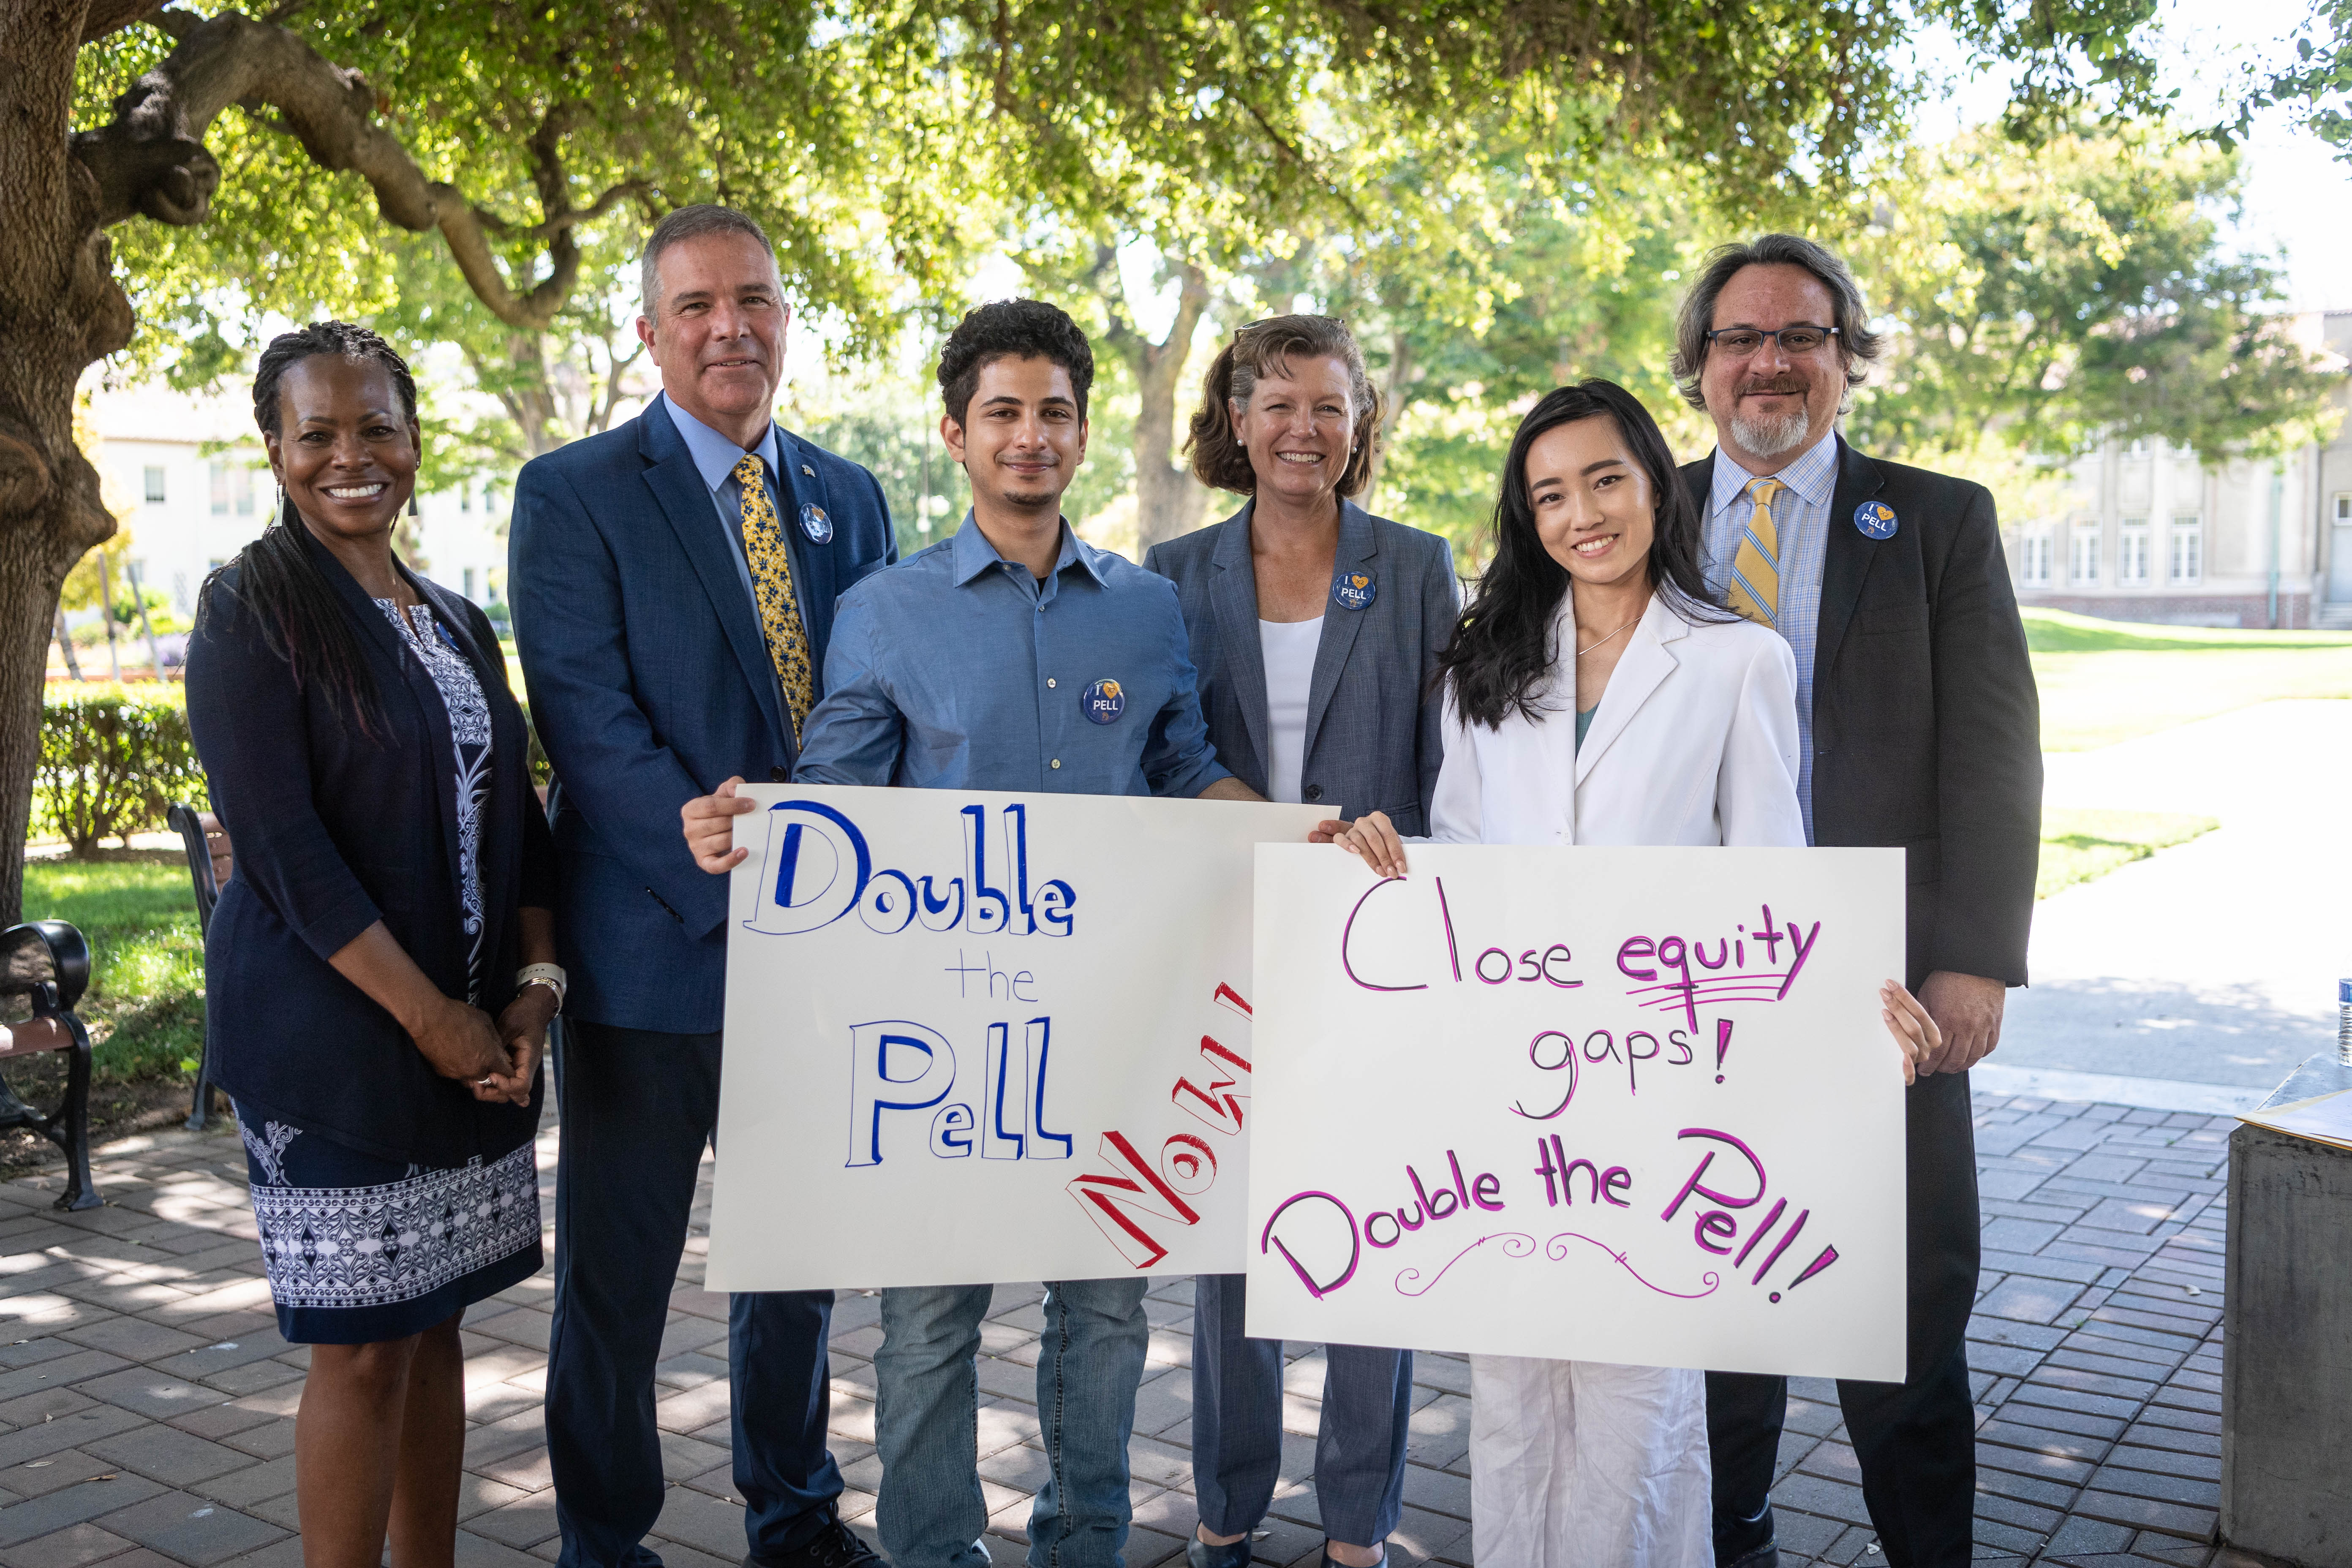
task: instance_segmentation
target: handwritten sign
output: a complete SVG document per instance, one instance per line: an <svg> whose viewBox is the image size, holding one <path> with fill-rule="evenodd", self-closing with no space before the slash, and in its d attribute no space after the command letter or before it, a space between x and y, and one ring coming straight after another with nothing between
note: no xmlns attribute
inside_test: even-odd
<svg viewBox="0 0 2352 1568"><path fill-rule="evenodd" d="M1246 1115L1254 1073L1249 926L1253 849L1262 840L1302 842L1326 808L1141 798L761 785L745 791L761 808L737 818L735 842L751 852L732 875L725 1044L709 1276L711 1289L758 1290L1098 1278L1129 1272L1238 1271L1245 1241Z"/></svg>
<svg viewBox="0 0 2352 1568"><path fill-rule="evenodd" d="M1258 1116L1251 1175L1248 1331L1253 1336L1894 1381L1905 1375L1905 1144L1899 1057L1881 1021L1877 984L1903 973L1903 857L1895 850L1412 847L1408 879L1380 883L1356 862L1300 844L1258 850L1255 916Z"/></svg>

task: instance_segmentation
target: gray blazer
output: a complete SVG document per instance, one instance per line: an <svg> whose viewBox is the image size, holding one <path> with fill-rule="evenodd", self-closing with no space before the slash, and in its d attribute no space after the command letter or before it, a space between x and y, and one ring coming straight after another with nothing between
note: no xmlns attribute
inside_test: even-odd
<svg viewBox="0 0 2352 1568"><path fill-rule="evenodd" d="M1328 602L1310 686L1302 784L1307 803L1329 802L1349 819L1376 808L1387 813L1402 834L1423 835L1442 759L1442 701L1433 683L1437 659L1459 616L1459 600L1449 545L1444 538L1375 516L1343 501L1337 563L1375 579L1374 601L1360 611ZM1151 548L1143 564L1175 582L1201 685L1201 703L1220 763L1260 795L1268 792L1268 709L1249 534L1253 506L1246 503L1233 518Z"/></svg>

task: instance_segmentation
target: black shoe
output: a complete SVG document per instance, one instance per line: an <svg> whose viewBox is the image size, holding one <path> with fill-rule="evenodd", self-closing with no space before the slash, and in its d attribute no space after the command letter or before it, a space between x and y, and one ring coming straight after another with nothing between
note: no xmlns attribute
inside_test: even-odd
<svg viewBox="0 0 2352 1568"><path fill-rule="evenodd" d="M1248 1568L1252 1556L1252 1536L1245 1531L1240 1541L1222 1545L1215 1545L1200 1540L1197 1533L1187 1544L1186 1563L1189 1568Z"/></svg>
<svg viewBox="0 0 2352 1568"><path fill-rule="evenodd" d="M743 1560L743 1568L887 1568L886 1561L836 1517L830 1520L812 1539L791 1550L774 1554L749 1554Z"/></svg>
<svg viewBox="0 0 2352 1568"><path fill-rule="evenodd" d="M1715 1559L1718 1568L1778 1568L1779 1562L1772 1511L1769 1506L1754 1520L1737 1521L1727 1527L1718 1520L1714 1534Z"/></svg>

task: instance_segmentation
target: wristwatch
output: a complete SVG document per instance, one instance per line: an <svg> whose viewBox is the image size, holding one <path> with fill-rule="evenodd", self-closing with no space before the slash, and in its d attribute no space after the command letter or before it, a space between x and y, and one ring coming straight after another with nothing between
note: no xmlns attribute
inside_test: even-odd
<svg viewBox="0 0 2352 1568"><path fill-rule="evenodd" d="M556 999L556 1014L561 1015L567 988L567 973L561 966L551 963L531 963L524 966L516 973L517 991L532 984L545 985L554 992Z"/></svg>

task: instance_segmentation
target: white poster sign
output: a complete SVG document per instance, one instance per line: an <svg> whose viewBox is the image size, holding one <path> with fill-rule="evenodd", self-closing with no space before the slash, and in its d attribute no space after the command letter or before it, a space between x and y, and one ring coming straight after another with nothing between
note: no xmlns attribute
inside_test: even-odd
<svg viewBox="0 0 2352 1568"><path fill-rule="evenodd" d="M1253 1080L1249 921L1254 847L1261 841L1302 842L1326 808L1143 798L805 786L751 786L759 809L737 818L735 842L751 853L732 875L725 1044L708 1283L719 1291L866 1287L1240 1271L1245 1238L1246 1147L1242 1131Z"/></svg>
<svg viewBox="0 0 2352 1568"><path fill-rule="evenodd" d="M1905 1142L1899 1051L1885 1029L1876 988L1904 963L1903 856L1896 850L1409 847L1410 877L1382 884L1350 858L1299 844L1258 850L1255 911L1256 1116L1250 1202L1248 1332L1262 1337L1894 1381L1905 1375Z"/></svg>

